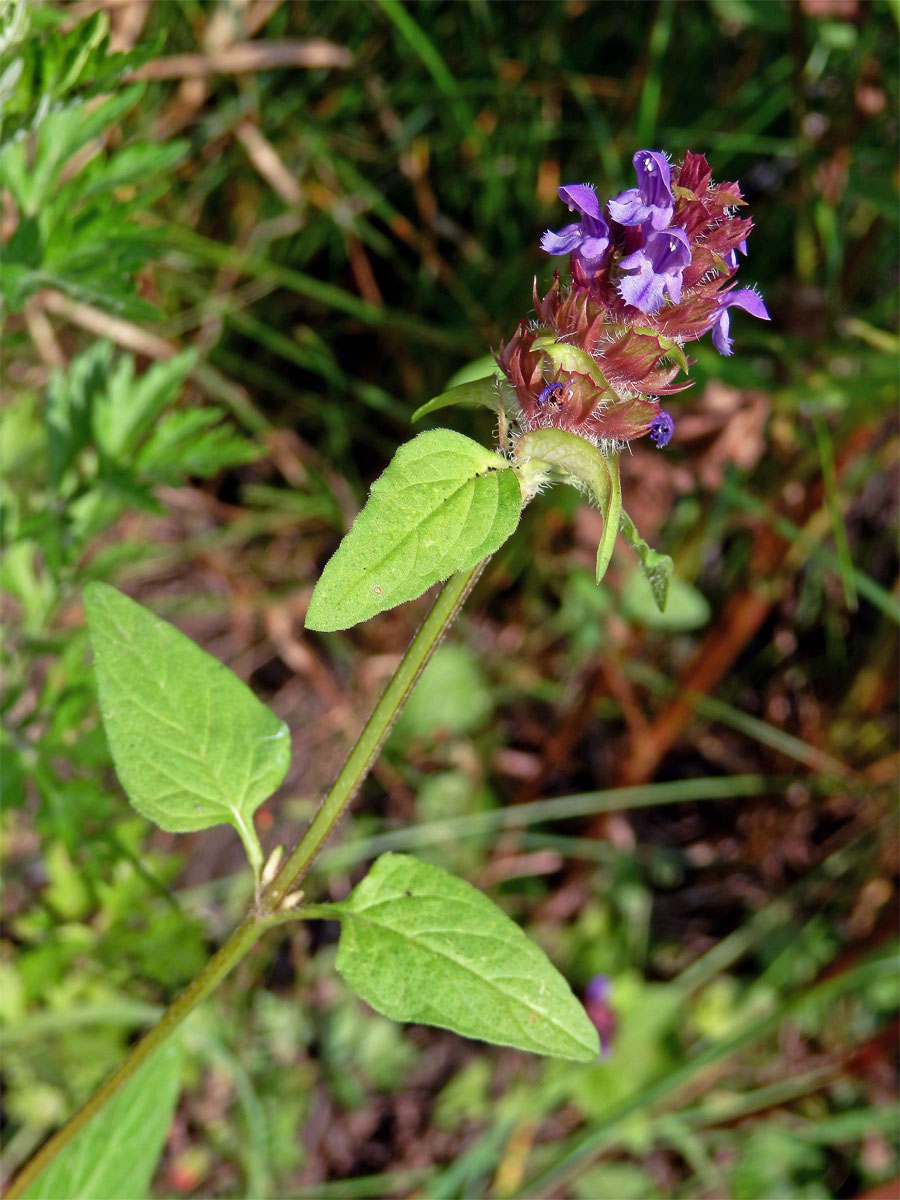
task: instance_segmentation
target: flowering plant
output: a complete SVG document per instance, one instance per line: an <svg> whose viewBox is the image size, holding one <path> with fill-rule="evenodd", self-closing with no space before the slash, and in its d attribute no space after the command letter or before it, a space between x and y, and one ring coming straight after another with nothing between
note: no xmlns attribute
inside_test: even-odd
<svg viewBox="0 0 900 1200"><path fill-rule="evenodd" d="M671 439L675 424L658 399L687 387L685 344L709 332L721 353L730 353L729 308L768 318L761 298L752 290L734 288L738 252L744 252L752 223L733 214L743 202L736 184L715 185L703 157L689 154L674 175L662 154L641 150L634 158L639 184L601 206L591 186L568 185L559 194L580 219L542 238L545 252L569 256L571 281L562 283L558 271L546 296L534 295L535 320L523 321L498 354L493 374L461 384L422 406L416 417L456 403L489 405L499 416L499 448L487 448L449 429L430 429L399 449L322 574L309 603L306 627L323 631L347 628L447 580L317 813L290 855L277 848L266 858L254 827L254 813L281 783L290 763L290 731L245 685L174 628L104 583L89 584L85 599L104 727L121 783L135 808L166 831L187 832L230 822L243 841L255 877L255 899L246 919L92 1099L34 1157L11 1187L10 1196L22 1196L39 1176L43 1194L61 1194L78 1162L91 1160L90 1138L121 1126L142 1095L154 1098L169 1078L172 1105L177 1094L178 1053L153 1054L268 929L295 920L335 919L342 925L336 967L349 986L378 1011L397 1020L434 1024L476 1038L581 1062L593 1062L613 1032L603 979L587 989L587 1013L549 959L491 899L441 868L401 854L384 854L344 901L309 903L301 887L311 863L373 764L409 694L492 553L514 533L523 507L546 484L565 481L579 488L604 513L596 576L601 580L619 532L637 549L660 608L665 605L672 560L645 545L622 507L617 453L645 432L661 448ZM104 1126L91 1121L108 1103Z"/></svg>

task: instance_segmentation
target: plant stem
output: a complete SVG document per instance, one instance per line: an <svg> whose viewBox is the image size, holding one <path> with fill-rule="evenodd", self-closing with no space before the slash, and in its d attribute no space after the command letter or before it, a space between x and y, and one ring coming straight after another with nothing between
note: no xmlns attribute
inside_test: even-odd
<svg viewBox="0 0 900 1200"><path fill-rule="evenodd" d="M261 910L264 914L273 913L287 893L295 889L345 809L365 779L412 690L440 641L452 623L486 564L486 558L470 570L453 576L446 582L372 714L333 785L299 843L286 860L262 899Z"/></svg>
<svg viewBox="0 0 900 1200"><path fill-rule="evenodd" d="M468 571L452 576L444 585L348 757L333 786L295 849L254 908L201 972L175 1000L158 1022L137 1044L113 1074L25 1166L5 1194L5 1200L15 1200L127 1082L198 1004L208 996L249 950L263 932L286 919L287 911L277 911L284 897L295 888L366 777L418 679L487 563L487 558ZM306 906L311 917L317 906ZM303 918L302 909L290 916Z"/></svg>
<svg viewBox="0 0 900 1200"><path fill-rule="evenodd" d="M134 1047L128 1056L81 1108L44 1145L28 1162L5 1194L5 1200L12 1200L20 1196L62 1150L118 1092L188 1015L196 1005L212 992L234 965L242 959L263 931L273 923L254 913L248 916L216 953L203 970L174 1001L157 1023Z"/></svg>

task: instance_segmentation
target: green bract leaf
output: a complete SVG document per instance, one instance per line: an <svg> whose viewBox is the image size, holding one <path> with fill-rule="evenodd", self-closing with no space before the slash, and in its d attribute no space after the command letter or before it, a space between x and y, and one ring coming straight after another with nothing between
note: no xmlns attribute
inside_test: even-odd
<svg viewBox="0 0 900 1200"><path fill-rule="evenodd" d="M610 486L609 501L603 511L604 521L601 539L598 546L595 577L598 585L602 581L610 561L619 527L620 515L622 511L621 488L618 457L614 454L609 461Z"/></svg>
<svg viewBox="0 0 900 1200"><path fill-rule="evenodd" d="M164 1145L180 1090L183 1050L179 1041L170 1041L155 1052L122 1089L59 1154L23 1193L26 1200L57 1200L61 1197L77 1197L81 1200L141 1200L145 1197Z"/></svg>
<svg viewBox="0 0 900 1200"><path fill-rule="evenodd" d="M597 556L596 583L600 583L609 564L619 526L619 514L621 510L621 491L617 456L605 456L593 444L578 436L564 431L547 428L526 433L518 442L516 452L526 494L531 495L548 479L567 483L578 488L603 513L604 523Z"/></svg>
<svg viewBox="0 0 900 1200"><path fill-rule="evenodd" d="M619 529L625 539L638 555L652 591L653 597L660 612L665 611L670 583L675 565L670 556L653 550L639 535L633 522L625 511L620 510Z"/></svg>
<svg viewBox="0 0 900 1200"><path fill-rule="evenodd" d="M414 422L431 413L447 407L461 405L484 406L497 413L500 403L499 385L496 375L490 374L454 386L420 406L412 415L411 420Z"/></svg>
<svg viewBox="0 0 900 1200"><path fill-rule="evenodd" d="M84 597L104 727L118 776L134 808L168 832L187 832L229 822L238 830L256 871L262 858L252 823L253 812L280 785L290 761L289 729L229 669L167 623L110 586L94 582L85 587Z"/></svg>
<svg viewBox="0 0 900 1200"><path fill-rule="evenodd" d="M547 428L535 430L526 434L519 439L516 450L517 457L521 464L533 460L552 469L549 477L576 487L597 507L605 512L609 502L611 479L609 462L593 444L578 436L558 429Z"/></svg>
<svg viewBox="0 0 900 1200"><path fill-rule="evenodd" d="M470 567L500 547L516 528L521 510L521 496L517 478L504 458L459 434L448 430L430 430L400 448L382 476L373 485L368 502L326 566L312 596L306 620L307 628L325 631L346 628L419 595L433 584Z"/></svg>
<svg viewBox="0 0 900 1200"><path fill-rule="evenodd" d="M423 1023L449 1029L466 1036L546 1055L588 1062L599 1054L598 1034L564 979L541 951L507 915L477 889L439 868L407 856L388 853L379 858L368 875L343 903L333 906L342 923L336 967L356 993L379 1012L395 1020Z"/></svg>
<svg viewBox="0 0 900 1200"><path fill-rule="evenodd" d="M555 333L535 338L534 346L545 354L559 371L586 375L596 384L601 387L607 386L607 382L594 359L585 351L568 343L557 341Z"/></svg>
<svg viewBox="0 0 900 1200"><path fill-rule="evenodd" d="M679 366L686 375L689 370L687 360L683 349L676 342L655 330L648 328L635 327L635 333L644 336L652 337L657 343L662 351Z"/></svg>

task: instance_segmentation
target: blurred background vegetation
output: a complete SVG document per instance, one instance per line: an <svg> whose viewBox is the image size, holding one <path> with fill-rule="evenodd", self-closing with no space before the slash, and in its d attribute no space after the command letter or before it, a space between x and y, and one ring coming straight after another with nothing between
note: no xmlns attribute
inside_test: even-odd
<svg viewBox="0 0 900 1200"><path fill-rule="evenodd" d="M6 1175L91 1091L239 918L251 891L237 838L225 830L175 839L134 816L115 782L98 719L79 596L87 579L113 580L230 664L291 725L295 765L260 821L267 846L296 838L424 612L425 598L343 635L307 636L302 615L318 573L424 401L513 330L553 271L537 239L562 221L556 186L590 179L607 195L629 185L634 150L705 151L718 179L739 178L756 224L741 280L759 284L774 319L769 326L735 315L733 359L696 344L695 387L672 402L676 437L665 452L640 445L624 465L624 500L645 538L674 556L679 581L665 616L656 614L622 546L601 589L591 579L599 516L562 488L539 498L495 560L416 693L367 787L311 877L311 890L338 899L384 848L408 848L473 880L527 927L581 994L597 975L610 978L608 999L591 1003L609 1047L595 1068L546 1061L383 1020L348 993L333 971L335 932L328 924L271 935L188 1024L185 1089L154 1189L159 1196L451 1197L892 1197L897 1195L897 367L897 5L883 0L662 0L658 3L234 0L81 0L61 6L0 3L3 350L2 483L4 894L0 998ZM454 427L490 443L489 417L455 411Z"/></svg>

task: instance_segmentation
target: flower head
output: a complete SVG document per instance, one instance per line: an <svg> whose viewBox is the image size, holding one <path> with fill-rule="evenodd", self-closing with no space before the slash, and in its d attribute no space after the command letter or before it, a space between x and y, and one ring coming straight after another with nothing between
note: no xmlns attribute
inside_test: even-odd
<svg viewBox="0 0 900 1200"><path fill-rule="evenodd" d="M671 188L671 173L669 164L663 154L643 149L634 155L633 162L638 177L638 187L626 190L609 201L608 207L611 218L625 227L640 225L648 222L654 230L664 229L671 223L674 207L674 198Z"/></svg>
<svg viewBox="0 0 900 1200"><path fill-rule="evenodd" d="M676 378L690 369L683 347L710 332L714 346L723 354L731 354L730 310L735 307L764 320L769 314L756 290L736 287L739 255L745 253L752 222L738 215L744 201L737 183L716 183L704 156L688 152L681 163L672 167L660 151L640 150L633 157L638 186L613 197L604 208L593 187L576 183L559 188L559 195L580 220L542 238L542 249L553 255L569 254L570 282L560 280L558 272L546 296L534 295L536 322L521 322L513 337L500 350L497 360L516 393L511 408L511 435L549 427L577 434L609 453L646 434L660 449L670 442L675 427L671 415L660 408L660 400L691 385Z"/></svg>
<svg viewBox="0 0 900 1200"><path fill-rule="evenodd" d="M558 194L571 210L578 212L581 218L580 222L571 224L556 232L546 230L541 241L541 248L551 255L575 254L588 272L598 266L609 245L609 227L602 214L601 207L593 187L578 184L559 188Z"/></svg>

